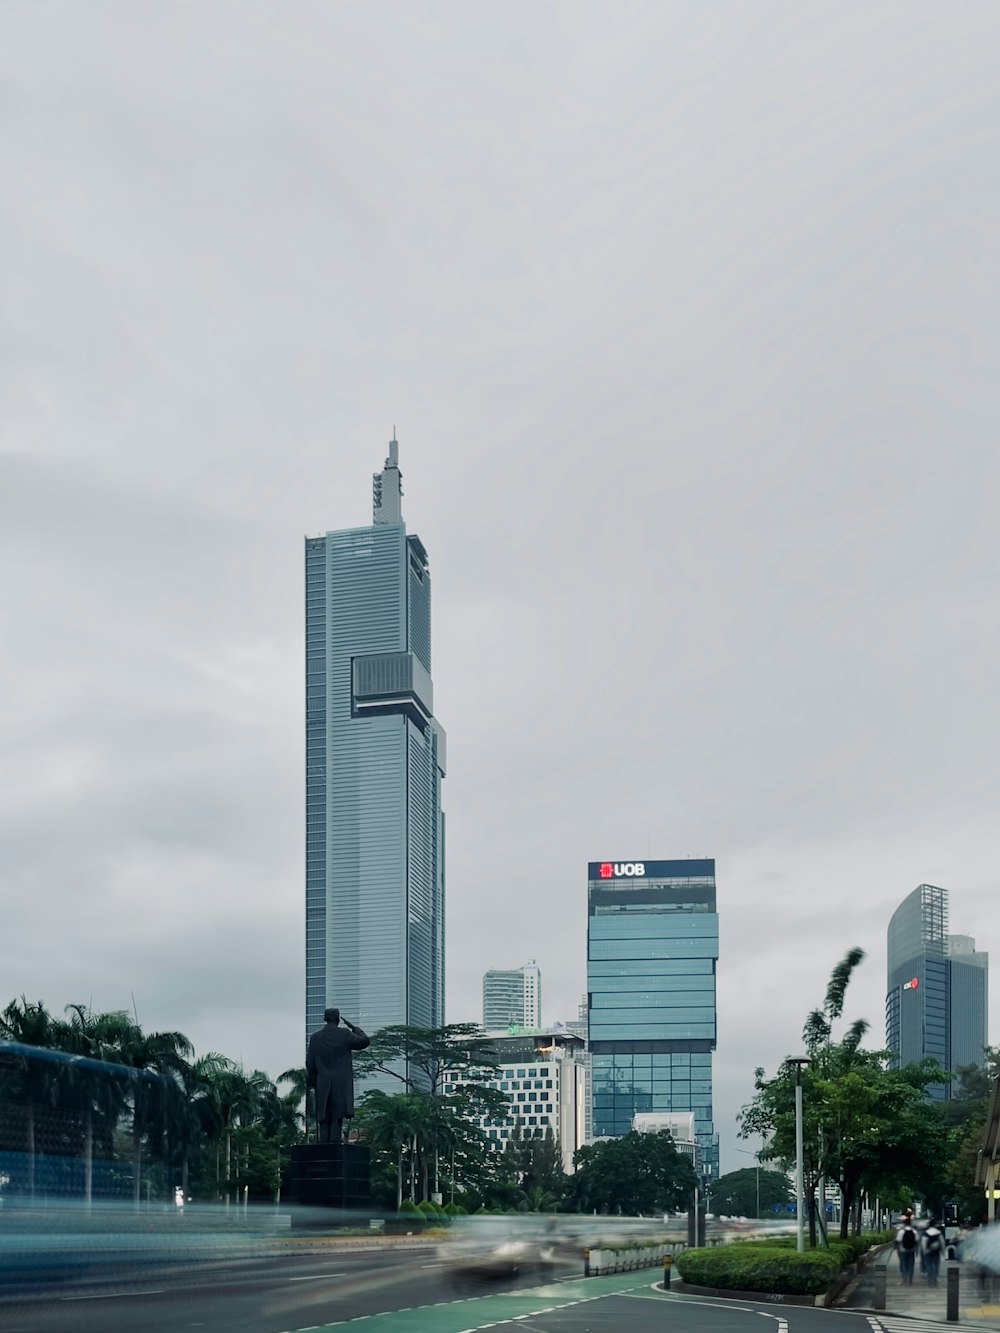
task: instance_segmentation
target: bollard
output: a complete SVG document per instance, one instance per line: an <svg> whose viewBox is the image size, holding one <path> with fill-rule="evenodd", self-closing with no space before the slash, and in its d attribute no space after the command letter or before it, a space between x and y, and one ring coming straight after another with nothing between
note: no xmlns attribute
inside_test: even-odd
<svg viewBox="0 0 1000 1333"><path fill-rule="evenodd" d="M887 1268L885 1264L876 1264L874 1268L874 1285L873 1308L877 1311L884 1311L886 1307Z"/></svg>
<svg viewBox="0 0 1000 1333"><path fill-rule="evenodd" d="M590 1248L584 1248L584 1276L588 1278L591 1274L590 1267Z"/></svg>
<svg viewBox="0 0 1000 1333"><path fill-rule="evenodd" d="M950 1265L947 1270L946 1313L946 1322L957 1322L959 1317L959 1281L960 1271L957 1265Z"/></svg>
<svg viewBox="0 0 1000 1333"><path fill-rule="evenodd" d="M672 1256L666 1253L663 1257L663 1286L665 1291L669 1291L671 1282Z"/></svg>

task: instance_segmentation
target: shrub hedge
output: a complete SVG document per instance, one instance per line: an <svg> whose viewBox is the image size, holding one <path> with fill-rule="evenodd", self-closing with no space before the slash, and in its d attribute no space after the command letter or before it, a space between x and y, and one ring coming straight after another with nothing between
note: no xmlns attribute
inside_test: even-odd
<svg viewBox="0 0 1000 1333"><path fill-rule="evenodd" d="M854 1237L832 1241L827 1249L808 1250L800 1255L793 1247L794 1239L777 1238L767 1241L738 1242L711 1248L683 1250L676 1258L676 1267L682 1279L691 1284L728 1290L755 1291L785 1294L816 1295L824 1292L831 1286L842 1269L853 1263L874 1244L883 1243L886 1237L880 1234Z"/></svg>

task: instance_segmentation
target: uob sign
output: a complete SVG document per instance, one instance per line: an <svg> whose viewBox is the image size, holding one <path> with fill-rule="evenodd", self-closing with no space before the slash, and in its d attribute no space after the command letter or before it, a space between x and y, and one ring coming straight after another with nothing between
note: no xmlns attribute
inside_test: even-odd
<svg viewBox="0 0 1000 1333"><path fill-rule="evenodd" d="M632 878L645 876L645 864L640 862L626 862L622 863L601 863L599 867L599 876L603 879L622 877Z"/></svg>

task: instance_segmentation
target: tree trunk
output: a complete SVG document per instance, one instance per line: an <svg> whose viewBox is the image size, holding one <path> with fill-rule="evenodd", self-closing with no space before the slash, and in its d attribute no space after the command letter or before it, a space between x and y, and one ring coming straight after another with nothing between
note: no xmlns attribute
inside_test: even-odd
<svg viewBox="0 0 1000 1333"><path fill-rule="evenodd" d="M27 1139L28 1174L28 1187L30 1199L34 1200L36 1188L36 1164L34 1107L30 1101L27 1106L27 1119L26 1123Z"/></svg>
<svg viewBox="0 0 1000 1333"><path fill-rule="evenodd" d="M840 1239L844 1240L850 1235L853 1222L853 1215L858 1196L858 1180L847 1177L838 1181L841 1191L841 1201L842 1205L841 1214Z"/></svg>
<svg viewBox="0 0 1000 1333"><path fill-rule="evenodd" d="M230 1201L231 1161L231 1132L228 1124L225 1133L225 1154L224 1158L225 1170L225 1199L226 1211L228 1212Z"/></svg>
<svg viewBox="0 0 1000 1333"><path fill-rule="evenodd" d="M93 1167L93 1107L88 1104L85 1119L84 1142L84 1199L86 1207L89 1211L92 1205Z"/></svg>
<svg viewBox="0 0 1000 1333"><path fill-rule="evenodd" d="M410 1200L415 1203L416 1183L417 1153L417 1144L416 1133L412 1137L410 1152Z"/></svg>
<svg viewBox="0 0 1000 1333"><path fill-rule="evenodd" d="M134 1111L133 1120L133 1197L134 1207L137 1212L141 1205L141 1168L142 1144L141 1123L138 1116Z"/></svg>
<svg viewBox="0 0 1000 1333"><path fill-rule="evenodd" d="M816 1208L816 1187L814 1183L804 1186L804 1204L808 1219L809 1247L815 1249L817 1245Z"/></svg>
<svg viewBox="0 0 1000 1333"><path fill-rule="evenodd" d="M401 1140L399 1148L397 1167L397 1214L401 1208L403 1192L403 1175L405 1144Z"/></svg>

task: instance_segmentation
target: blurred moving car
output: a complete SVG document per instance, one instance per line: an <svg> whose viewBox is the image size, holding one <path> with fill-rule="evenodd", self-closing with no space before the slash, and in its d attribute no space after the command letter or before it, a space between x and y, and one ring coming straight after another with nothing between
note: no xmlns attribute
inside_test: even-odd
<svg viewBox="0 0 1000 1333"><path fill-rule="evenodd" d="M509 1279L525 1274L537 1275L542 1281L550 1274L557 1261L558 1233L553 1221L539 1225L537 1219L506 1217L476 1217L465 1219L439 1247L439 1256L447 1262L449 1278L458 1286Z"/></svg>

